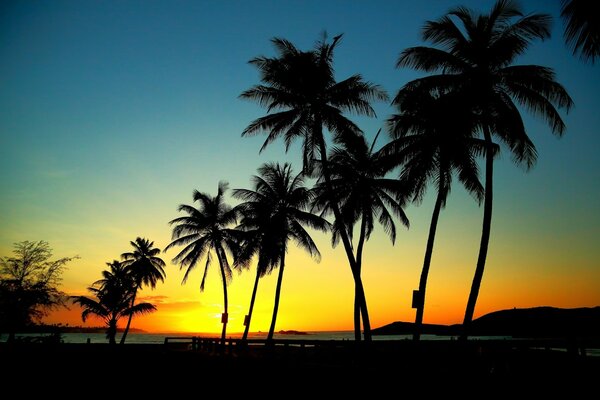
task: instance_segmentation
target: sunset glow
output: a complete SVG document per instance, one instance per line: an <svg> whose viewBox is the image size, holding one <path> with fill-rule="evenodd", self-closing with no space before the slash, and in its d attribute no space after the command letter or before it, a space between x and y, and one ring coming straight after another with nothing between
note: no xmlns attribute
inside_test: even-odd
<svg viewBox="0 0 600 400"><path fill-rule="evenodd" d="M241 133L252 120L266 114L259 105L237 99L241 92L260 82L248 60L260 55L272 55L271 37L285 37L307 50L325 29L331 37L345 33L335 57L336 77L341 80L357 73L386 89L393 96L402 85L418 76L412 69L394 69L398 54L407 47L421 45L419 34L423 22L440 17L452 6L462 4L480 10L488 10L493 1L437 1L433 2L383 1L310 1L294 2L148 2L6 2L0 10L0 256L11 256L13 242L47 240L56 257L79 255L63 275L62 289L70 295L83 295L109 262L130 249L129 242L139 236L150 239L162 250L172 241L169 221L179 216L178 204L192 204L193 189L215 195L219 180L228 181L230 188L249 188L259 165L269 161L290 162L298 173L302 164L300 143L294 143L286 154L284 141L277 140L259 154L265 136L242 138ZM544 123L528 115L524 119L539 154L537 164L528 172L514 165L506 148L495 163L493 223L485 273L474 317L502 309L548 306L571 308L600 306L600 134L600 78L599 65L583 64L563 44L558 2L522 1L527 12L548 12L555 18L551 40L535 44L519 62L551 66L576 103L572 112L562 115L568 128L563 138L555 138ZM342 245L332 249L330 236L310 230L323 256L319 264L291 243L287 257L276 330L337 331L353 329L354 282ZM396 244L392 244L379 225L365 246L363 280L373 329L397 321L415 321L410 299L419 282L435 194L431 187L421 205L407 206L410 230L397 223ZM424 323L461 324L478 255L483 209L455 180L446 207L440 215L426 298ZM137 299L155 304L159 311L134 319L132 326L149 332L220 333L223 293L216 257L208 272L205 291L200 293L204 259L183 286L183 271L170 261L180 249L172 249L160 255L167 264L165 281L154 290L144 288ZM255 263L247 270L235 272L229 288L229 334L243 332L255 275ZM250 331L269 331L277 277L276 271L260 281ZM389 104L377 103L377 118L349 117L358 124L370 142L394 110ZM103 323L92 318L84 324L78 306L53 311L44 321L51 324L99 326ZM379 141L388 141L384 127ZM227 202L233 206L238 202L228 195Z"/></svg>

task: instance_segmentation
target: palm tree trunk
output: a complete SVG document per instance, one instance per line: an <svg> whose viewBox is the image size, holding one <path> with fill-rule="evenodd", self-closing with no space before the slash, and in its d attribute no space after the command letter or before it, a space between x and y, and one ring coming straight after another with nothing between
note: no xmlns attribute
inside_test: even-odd
<svg viewBox="0 0 600 400"><path fill-rule="evenodd" d="M257 265L257 271L253 289L250 305L245 328L242 339L244 342L248 339L247 338L249 331L254 304L257 291L257 289L260 277L259 271Z"/></svg>
<svg viewBox="0 0 600 400"><path fill-rule="evenodd" d="M110 345L116 345L117 322L117 320L113 315L109 321L108 325L107 334L108 339Z"/></svg>
<svg viewBox="0 0 600 400"><path fill-rule="evenodd" d="M492 213L493 189L493 152L492 147L493 145L490 132L488 127L484 127L484 136L487 144L486 159L486 177L485 186L484 209L482 232L478 259L476 269L469 296L463 323L461 339L466 339L468 335L468 331L473 318L475 308L485 266L491 229Z"/></svg>
<svg viewBox="0 0 600 400"><path fill-rule="evenodd" d="M356 270L361 282L362 282L361 274L362 266L362 257L366 234L366 221L364 218L364 212L363 214L363 218L361 218L361 224L359 240L357 245L356 260ZM363 306L366 310L366 296L363 291L363 304L359 301L360 295L358 285L355 284L355 325L357 322L360 327L360 312ZM367 340L367 337L371 340L370 324L366 325L363 325L365 340Z"/></svg>
<svg viewBox="0 0 600 400"><path fill-rule="evenodd" d="M419 341L421 333L424 310L425 297L427 281L428 277L434 244L438 220L443 200L443 194L441 188L439 188L437 197L431 221L422 271L419 284L419 300L417 307L414 329L413 338L414 341Z"/></svg>
<svg viewBox="0 0 600 400"><path fill-rule="evenodd" d="M365 341L370 341L370 322L364 294L364 290L361 278L357 270L356 260L353 253L352 246L347 232L344 225L339 231L355 282L355 292L358 296L364 328L369 330L369 337L365 336ZM336 223L343 224L343 220L331 185L331 178L329 174L326 150L324 139L321 133L319 146L321 155L321 162L327 190L334 215ZM355 324L355 340L360 341L361 334L360 329L360 324ZM319 124L318 128L322 129Z"/></svg>
<svg viewBox="0 0 600 400"><path fill-rule="evenodd" d="M120 340L120 344L123 345L125 342L130 326L132 320L133 314L131 313L128 318L128 320L124 331ZM135 305L135 301L137 294L137 292L139 287L139 283L135 288L131 303L131 308Z"/></svg>
<svg viewBox="0 0 600 400"><path fill-rule="evenodd" d="M267 339L267 343L272 343L275 328L280 298L281 287L285 263L285 249L281 256L280 268L278 276L276 290L274 307L272 319Z"/></svg>
<svg viewBox="0 0 600 400"><path fill-rule="evenodd" d="M224 312L222 317L222 321L223 325L221 337L221 344L224 348L226 337L226 328L228 320L228 307L227 284L226 275L225 275L223 258L225 256L221 247L217 246L215 249L219 262L221 273L223 286L224 304Z"/></svg>

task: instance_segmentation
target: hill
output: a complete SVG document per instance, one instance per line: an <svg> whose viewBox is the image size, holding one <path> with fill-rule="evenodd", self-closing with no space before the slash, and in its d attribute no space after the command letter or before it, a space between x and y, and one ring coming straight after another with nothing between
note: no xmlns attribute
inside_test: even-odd
<svg viewBox="0 0 600 400"><path fill-rule="evenodd" d="M506 336L535 338L548 337L600 337L600 307L567 309L551 307L537 307L535 308L502 310L487 314L473 321L470 335L479 336ZM414 324L407 322L395 322L373 330L372 335L399 335L412 334ZM444 325L424 324L422 333L440 335L459 335L461 325Z"/></svg>

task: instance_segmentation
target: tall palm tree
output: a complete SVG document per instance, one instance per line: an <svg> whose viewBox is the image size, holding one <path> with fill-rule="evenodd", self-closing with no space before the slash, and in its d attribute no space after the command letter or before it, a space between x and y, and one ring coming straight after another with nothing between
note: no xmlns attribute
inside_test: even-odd
<svg viewBox="0 0 600 400"><path fill-rule="evenodd" d="M258 260L257 275L271 272L278 264L279 268L272 319L266 341L272 341L275 328L278 311L285 264L285 258L290 240L295 242L319 262L321 253L304 227L325 231L328 227L328 223L320 217L308 211L314 194L304 186L304 177L302 173L295 175L289 164L267 163L258 169L259 175L253 177L254 189L235 189L234 196L244 201L238 208L245 216L242 220L244 226L255 230L257 235L256 243L247 250L248 254L253 250L258 253Z"/></svg>
<svg viewBox="0 0 600 400"><path fill-rule="evenodd" d="M337 195L337 199L343 219L342 223L337 223L333 233L332 240L334 246L339 240L339 227L344 226L352 239L355 224L360 221L360 228L354 256L356 260L357 274L361 275L364 245L372 233L376 218L394 243L396 238L396 228L393 216L397 217L404 226L409 227L409 221L402 207L404 200L403 188L399 180L386 178L387 173L394 167L389 161L385 154L380 151L374 153L374 148L379 132L369 147L363 135L349 138L341 147L334 147L328 156L331 188ZM322 178L316 188L317 195L314 206L324 214L332 213L332 206L327 188ZM367 310L366 297L364 304L360 305L358 288L355 284L355 300L354 315L355 331L360 328L360 312L362 306ZM370 336L369 327L364 327L366 337ZM361 339L358 333L357 340Z"/></svg>
<svg viewBox="0 0 600 400"><path fill-rule="evenodd" d="M325 184L329 186L329 174L327 166L327 149L323 126L331 133L335 142L345 137L361 134L359 127L342 114L346 111L369 116L376 116L370 104L372 100L387 100L387 94L377 85L364 81L361 75L357 74L338 82L335 78L333 63L333 53L343 35L338 35L329 43L324 39L318 42L312 51L301 51L287 40L279 38L271 39L279 55L274 58L260 56L249 61L260 71L262 84L256 85L240 94L241 98L257 101L269 114L250 123L243 132L241 136L254 135L265 131L268 135L261 150L279 137L283 137L287 149L296 138L303 141L303 169L305 173L311 172L314 158L320 159L325 180ZM344 227L340 227L339 231L355 282L359 289L360 303L364 304L364 291L353 253L349 236ZM336 221L342 221L342 217L333 192L329 190L332 208ZM361 310L364 326L371 329L366 307Z"/></svg>
<svg viewBox="0 0 600 400"><path fill-rule="evenodd" d="M164 282L165 274L164 270L165 262L158 256L162 250L154 247L154 242L144 238L137 237L134 241L129 242L134 249L133 252L126 252L121 255L122 261L127 271L132 277L134 284L131 304L132 308L136 299L138 290L144 286L148 286L154 290L158 281ZM133 315L130 314L127 323L119 344L124 344L129 330Z"/></svg>
<svg viewBox="0 0 600 400"><path fill-rule="evenodd" d="M571 47L574 55L578 53L581 59L585 61L590 61L593 65L597 57L600 57L600 18L598 13L596 4L588 0L561 0L561 16L565 25L564 32L564 38L567 45Z"/></svg>
<svg viewBox="0 0 600 400"><path fill-rule="evenodd" d="M423 29L423 39L440 47L411 47L401 53L397 63L398 67L407 66L436 74L409 82L402 89L407 92L424 90L434 92L457 90L473 102L472 112L481 120L480 130L488 148L485 155L485 187L483 223L479 255L463 323L465 335L472 319L484 271L489 241L492 216L494 137L508 146L516 162L523 163L529 169L536 161L536 150L525 129L518 106L530 111L546 120L554 134L562 135L566 128L556 108L568 109L572 106L572 101L565 89L556 81L552 69L536 65L513 65L516 58L525 52L533 40L549 38L551 17L545 14L524 14L518 4L511 0L498 0L488 14L478 14L465 7L454 8L438 20L427 22Z"/></svg>
<svg viewBox="0 0 600 400"><path fill-rule="evenodd" d="M103 271L103 279L97 281L87 290L95 297L79 296L72 296L72 302L79 305L83 308L82 315L82 320L85 322L90 315L94 315L102 319L107 326L106 334L110 344L112 345L116 344L117 325L119 320L130 315L140 315L149 313L155 311L156 307L149 303L139 303L133 306L131 304L131 298L133 294L134 283L130 276L125 270L122 264L116 260L111 263L107 263L110 269Z"/></svg>
<svg viewBox="0 0 600 400"><path fill-rule="evenodd" d="M244 323L244 332L242 337L242 341L246 341L248 336L258 287L259 280L266 275L270 274L273 269L277 267L277 257L273 255L276 251L275 243L271 238L271 232L269 224L271 211L271 202L259 197L258 199L245 201L237 206L235 208L240 220L239 225L235 228L244 233L240 237L240 244L238 252L235 256L235 264L241 268L249 268L251 262L253 258L257 257L256 273L248 313L245 318ZM233 193L235 197L244 196L235 189Z"/></svg>
<svg viewBox="0 0 600 400"><path fill-rule="evenodd" d="M200 292L204 290L207 272L212 260L212 253L216 255L219 264L223 288L224 304L224 311L222 317L223 329L222 327L221 341L224 346L226 337L226 328L228 320L228 305L227 286L233 277L227 253L235 254L237 250L237 243L236 232L231 227L236 221L236 214L230 206L225 203L224 195L228 186L226 182L220 182L216 196L194 190L193 195L193 200L199 203L198 207L182 204L178 207L178 211L186 213L186 216L173 219L169 224L174 226L172 232L172 242L166 247L165 251L175 246L184 246L182 250L173 258L173 262L180 264L180 269L187 268L181 284L185 284L191 271L194 270L200 260L206 258L205 267L200 287Z"/></svg>
<svg viewBox="0 0 600 400"><path fill-rule="evenodd" d="M400 175L400 180L412 201L419 204L422 200L428 185L435 184L437 194L430 225L419 286L413 305L416 309L413 339L418 342L421 333L425 302L426 288L440 211L445 207L450 190L454 173L466 189L480 204L483 198L484 190L480 182L476 156L484 153L486 148L485 142L472 136L477 124L469 108L464 105L468 102L453 94L438 96L427 93L404 93L400 91L392 103L398 108L398 113L389 118L387 124L392 140L381 151L391 156L395 164L403 165Z"/></svg>

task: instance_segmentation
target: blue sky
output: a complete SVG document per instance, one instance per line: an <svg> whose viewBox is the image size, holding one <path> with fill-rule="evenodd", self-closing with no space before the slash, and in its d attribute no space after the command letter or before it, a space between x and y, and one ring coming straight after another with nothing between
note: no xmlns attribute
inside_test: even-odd
<svg viewBox="0 0 600 400"><path fill-rule="evenodd" d="M258 105L238 99L240 93L258 82L258 73L246 62L257 55L273 55L270 39L276 36L289 39L302 49L309 49L325 30L331 37L344 32L343 42L336 51L335 64L338 80L359 72L366 79L383 86L390 95L419 74L407 69L397 70L394 63L403 48L422 44L419 33L424 20L436 18L459 3L485 12L492 1L385 1L3 1L0 5L0 251L4 256L14 241L47 239L59 254L82 254L81 267L93 274L126 249L128 241L139 235L151 237L163 247L169 240L168 221L176 216L176 205L190 201L193 188L214 193L219 179L229 180L231 187L246 187L259 164L272 160L289 161L300 168L297 147L284 155L282 142L273 143L262 155L257 153L264 137L240 138L247 123L265 113ZM520 63L536 63L554 68L558 79L572 95L576 106L565 119L568 129L559 141L542 122L526 117L526 124L540 154L537 166L528 173L513 165L506 153L497 164L493 237L501 251L516 252L525 241L527 258L547 256L546 249L567 268L572 256L586 273L598 268L600 224L600 163L599 66L581 63L564 46L557 2L522 1L526 12L548 12L555 17L552 40L534 44ZM439 235L440 246L464 246L459 237L477 248L481 209L456 185L441 221L450 228ZM410 285L415 285L432 205L430 195L422 206L407 209L413 228L399 236L399 247L414 255ZM354 118L370 138L393 111L387 103L376 104L378 119ZM73 287L83 287L96 278L75 274L65 280Z"/></svg>

